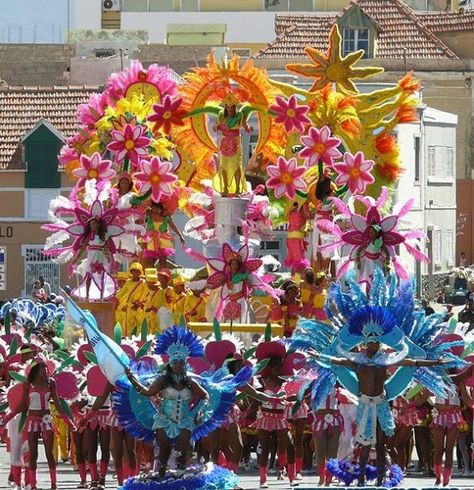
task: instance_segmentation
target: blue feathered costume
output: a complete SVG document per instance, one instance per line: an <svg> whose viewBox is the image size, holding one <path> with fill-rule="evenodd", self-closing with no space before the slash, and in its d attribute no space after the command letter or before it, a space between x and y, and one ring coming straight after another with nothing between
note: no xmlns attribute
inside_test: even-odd
<svg viewBox="0 0 474 490"><path fill-rule="evenodd" d="M209 400L201 400L192 409L189 390L176 391L172 386L165 387L160 394L160 402L157 408L146 396L139 393L129 381L121 379L118 383L118 388L114 396L114 410L123 428L135 437L150 442L154 440L154 430L163 429L170 440L176 439L183 429L192 432L192 440L197 441L221 426L226 420L229 412L235 401L236 389L248 382L252 375L252 368L244 367L234 376L229 373L226 367L214 371L210 371L197 375L188 371L187 375L205 389L209 395ZM124 489L138 490L146 486L146 490L167 490L177 488L233 488L236 482L233 474L221 468L217 467L211 470L205 468L201 471L193 470L197 479L193 484L186 476L159 478L153 477L144 482L138 478L125 482ZM191 331L183 327L174 326L157 337L155 348L155 354L168 356L170 363L177 359L185 361L189 357L202 357L204 353L202 341ZM134 374L144 386L149 386L156 380L157 373L136 365ZM176 486L182 478L186 479L181 486Z"/></svg>
<svg viewBox="0 0 474 490"><path fill-rule="evenodd" d="M444 397L454 388L446 373L447 368L465 366L464 362L450 352L454 343L442 343L438 341L445 332L446 326L442 324L442 315L425 316L424 312L415 310L413 286L408 282L397 288L397 278L394 274L388 282L380 269L375 269L370 291L367 295L351 275L345 278L349 292L344 292L340 282L332 285L325 308L330 323L308 320L301 320L290 341L291 350L303 350L309 355L304 376L305 382L297 396L300 401L310 388L312 406L314 410L320 409L338 382L359 399L357 418L358 426L356 441L366 446L375 443L377 421L386 435L392 435L395 426L389 402L404 392L414 379L433 393ZM358 379L354 369L333 363L340 358L350 360L354 366L366 366L395 367L395 371L385 383L385 390L377 397L369 397L360 393ZM438 360L445 357L443 366L400 366L404 359L423 359ZM370 342L380 343L379 351L371 359L363 352L354 352L355 348Z"/></svg>

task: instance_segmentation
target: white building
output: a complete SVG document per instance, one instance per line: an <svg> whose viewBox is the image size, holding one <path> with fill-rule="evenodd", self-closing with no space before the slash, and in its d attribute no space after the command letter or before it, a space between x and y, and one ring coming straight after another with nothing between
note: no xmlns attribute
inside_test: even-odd
<svg viewBox="0 0 474 490"><path fill-rule="evenodd" d="M449 272L455 264L456 196L455 160L457 116L427 107L420 109L420 122L416 124L405 124L397 127L397 133L404 170L398 183L396 201L414 200L414 205L406 220L411 222L413 228L423 229L428 238L424 245L424 251L431 259L430 264L421 264L401 250L402 258L417 279L418 287L425 293L436 294L442 286Z"/></svg>

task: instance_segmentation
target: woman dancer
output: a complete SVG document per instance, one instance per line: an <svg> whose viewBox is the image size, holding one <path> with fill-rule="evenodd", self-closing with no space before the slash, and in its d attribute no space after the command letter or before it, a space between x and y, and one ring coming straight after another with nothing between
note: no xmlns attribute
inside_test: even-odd
<svg viewBox="0 0 474 490"><path fill-rule="evenodd" d="M295 450L292 437L289 431L288 421L285 417L285 409L286 405L284 401L270 403L262 403L259 416L257 420L257 431L259 440L262 450L259 463L260 481L260 488L268 488L267 481L267 468L272 432L276 432L278 441L279 461L281 468L284 468L288 462L288 475L291 487L300 485L295 479L296 475L295 460ZM275 397L284 390L284 380L280 377L283 365L283 358L272 356L267 365L267 371L266 376L262 379L263 385L263 391L266 395Z"/></svg>
<svg viewBox="0 0 474 490"><path fill-rule="evenodd" d="M50 398L72 431L76 429L67 416L57 394L55 381L48 376L46 364L43 360L36 360L32 364L26 380L23 384L23 390L22 399L16 410L12 411L2 420L4 424L18 413L27 411L27 417L24 431L28 441L29 451L29 483L32 490L37 488L36 476L38 453L38 442L41 434L49 469L52 490L57 489L56 463L53 452L54 435L52 425L52 419L49 408Z"/></svg>
<svg viewBox="0 0 474 490"><path fill-rule="evenodd" d="M146 231L145 241L146 241L143 257L147 262L146 267L152 267L157 259L159 262L159 268L162 269L166 267L166 262L167 258L173 255L175 251L173 241L173 237L169 232L170 228L184 246L185 241L181 233L175 224L170 214L168 214L163 203L156 203L152 201L149 208L146 213L145 219Z"/></svg>
<svg viewBox="0 0 474 490"><path fill-rule="evenodd" d="M112 410L110 420L110 439L111 443L110 447L115 468L118 483L120 486L127 477L133 476L137 473L136 450L134 437L123 429L114 413L113 408ZM114 388L110 383L107 383L106 391L105 389L104 396L112 395Z"/></svg>
<svg viewBox="0 0 474 490"><path fill-rule="evenodd" d="M296 325L298 318L301 313L301 304L299 298L300 291L298 286L295 282L288 280L281 285L281 288L284 292L282 296L277 301L276 299L269 315L269 320L282 325L283 327L283 333L285 337L291 337Z"/></svg>
<svg viewBox="0 0 474 490"><path fill-rule="evenodd" d="M165 374L158 377L148 388L144 386L135 378L130 370L126 371L127 377L138 392L148 397L159 396L160 402L157 413L155 414L154 427L158 444L160 448L159 459L159 477L165 477L167 466L174 442L175 450L180 454L177 458L177 467L179 471L184 472L191 454L191 437L195 422L196 412L191 405L193 401L196 409L196 401L208 400L209 395L196 381L190 378L186 370L187 350L186 346L177 343L170 355Z"/></svg>
<svg viewBox="0 0 474 490"><path fill-rule="evenodd" d="M434 403L433 416L431 427L433 432L434 442L434 464L436 480L435 485L443 484L443 486L448 486L452 475L453 459L453 452L459 433L459 426L463 421L461 410L461 397L467 407L472 408L474 403L467 392L464 382L460 382L458 390L447 398L435 397ZM443 470L443 453L445 457L445 464Z"/></svg>
<svg viewBox="0 0 474 490"><path fill-rule="evenodd" d="M318 409L314 414L313 430L314 444L316 455L316 470L319 477L318 487L324 485L329 486L331 482L332 478L331 474L327 471L326 466L327 461L337 457L340 436L344 428L344 420L339 410L339 396L340 388L336 387L331 394L326 399L323 406Z"/></svg>
<svg viewBox="0 0 474 490"><path fill-rule="evenodd" d="M407 448L413 429L419 422L418 415L418 411L415 404L407 401L403 396L398 396L393 403L393 412L396 426L395 430L395 434L393 442L395 460L402 470L405 470L407 462Z"/></svg>
<svg viewBox="0 0 474 490"><path fill-rule="evenodd" d="M85 458L88 464L91 477L91 489L104 487L110 458L110 442L111 438L110 419L110 394L107 390L104 394L96 398L80 421L80 427L84 427L83 436L84 447L86 448ZM100 467L100 474L97 465L97 455L98 443L100 443L101 452Z"/></svg>

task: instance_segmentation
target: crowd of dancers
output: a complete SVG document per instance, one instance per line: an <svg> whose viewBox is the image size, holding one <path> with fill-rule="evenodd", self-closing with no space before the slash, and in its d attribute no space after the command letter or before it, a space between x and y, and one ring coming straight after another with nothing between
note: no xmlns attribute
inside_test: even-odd
<svg viewBox="0 0 474 490"><path fill-rule="evenodd" d="M269 308L268 319L283 326L286 343L265 334L246 346L235 336L215 333L193 355L192 348L177 348L180 333L176 327L167 330L147 344L144 338L123 338L121 347L135 363L125 371L130 382L125 390L153 400L156 407L151 438L141 437L123 409L123 389L108 382L94 362L93 347L83 340L68 350L61 347L59 328L49 335L44 335L43 319L22 313L17 301L3 307L1 378L9 407L2 415L3 439L10 456L9 483L35 490L39 440L43 443L52 489L57 488L57 461L73 465L78 475L77 488L103 488L108 477L121 486L128 477L151 472L164 476L169 466L183 472L191 462L212 462L239 474L258 467L260 488L268 488L269 473L295 487L308 474L317 474L319 486L330 485L334 479L330 461L359 458L361 465L376 462L378 483L383 483L387 454L404 472L411 464L414 446L418 456L418 469L425 476L433 476L438 484L449 485L453 469L453 457L456 451L459 474L471 477L472 410L473 406L472 365L464 369L448 369L452 389L445 398L412 381L400 396L385 404L384 385L392 370L387 365L362 363L347 354L334 357L320 354L304 346L305 322L319 329L335 321L323 307L327 292L327 278L307 269L299 285L292 279L281 284L283 294ZM234 377L246 367L253 369L231 388L239 393L221 423L195 436L196 414L189 407L198 401L207 402L212 393L193 375L224 367ZM337 381L317 404L310 387L303 387L311 356L328 364L344 366L356 372L361 392L357 397ZM364 331L364 344L350 351L377 360L382 340L381 334ZM433 360L404 360L395 365L419 368L434 366L447 361L440 358ZM157 274L165 279L155 291L171 293L167 271ZM67 376L60 377L65 362L73 376L75 387L68 386ZM191 296L181 281L175 281L180 287L174 297L173 305L180 292ZM452 341L451 356L461 356L457 343ZM65 310L55 305L53 317L61 318ZM358 482L365 484L365 473L360 472ZM139 284L146 284L139 267ZM303 314L306 319L301 325L296 322ZM203 342L195 336L188 342ZM165 336L172 336L164 348ZM374 423L372 434L366 427ZM365 312L372 320L374 313Z"/></svg>

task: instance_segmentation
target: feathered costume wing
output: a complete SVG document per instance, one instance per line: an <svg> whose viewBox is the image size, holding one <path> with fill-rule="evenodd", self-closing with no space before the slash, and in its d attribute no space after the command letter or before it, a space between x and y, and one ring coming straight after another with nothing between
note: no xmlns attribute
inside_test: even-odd
<svg viewBox="0 0 474 490"><path fill-rule="evenodd" d="M371 363L386 366L395 365L405 358L416 359L439 359L443 356L448 362L440 366L426 367L404 366L398 367L385 386L388 399L394 399L405 391L412 379L420 383L436 395L445 396L454 387L445 373L446 368L466 366L465 362L450 352L455 342L442 343L440 340L445 333L446 325L442 323L442 315L425 316L424 312L415 310L412 284L406 283L397 288L397 279L395 275L391 277L389 285L380 269L375 269L371 291L367 295L351 275L345 278L350 290L346 294L339 283L333 285L325 309L331 324L310 320L301 320L290 341L291 349L306 351L309 357L303 375L305 382L300 390L299 400L311 386L311 400L314 409L319 409L338 381L353 394L358 396L359 392L358 380L354 371L346 367L329 363L328 357L343 357L364 365L370 361L362 354L353 352L353 348L365 343L371 338L390 348L391 352L387 354L381 353L370 360ZM318 359L313 353L320 355Z"/></svg>

